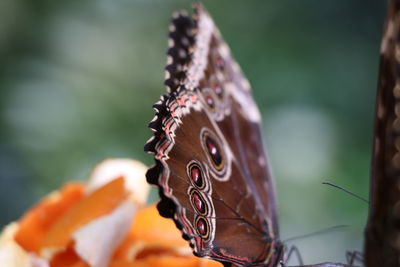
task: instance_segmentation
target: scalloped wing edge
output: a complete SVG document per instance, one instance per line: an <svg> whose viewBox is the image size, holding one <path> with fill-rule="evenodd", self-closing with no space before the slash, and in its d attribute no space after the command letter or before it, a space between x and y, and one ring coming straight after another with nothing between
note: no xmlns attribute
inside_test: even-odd
<svg viewBox="0 0 400 267"><path fill-rule="evenodd" d="M187 66L191 59L191 51L195 41L194 37L196 30L195 21L188 16L186 11L181 11L173 14L171 24L169 28L169 33L167 57L167 63L165 69L165 83L166 88L169 93L176 91L183 82L186 76L186 72Z"/></svg>
<svg viewBox="0 0 400 267"><path fill-rule="evenodd" d="M152 137L146 143L144 147L145 152L155 155L155 162L153 166L149 168L146 174L147 182L157 186L159 194L160 200L157 205L160 215L166 218L172 218L177 228L182 231L182 237L186 240L191 240L190 233L184 231L182 223L175 217L177 205L171 198L167 197L160 182L165 174L163 165L157 155L160 145L171 141L165 131L164 126L167 120L174 120L170 108L171 102L183 91L187 89L183 87L185 81L188 68L192 58L195 42L195 36L198 31L197 25L199 9L203 9L200 4L194 4L194 13L192 18L188 16L186 11L175 12L172 17L172 22L169 28L169 35L167 57L167 64L165 68L165 81L164 83L169 94L161 96L160 100L153 105L156 114L149 124L148 127L154 132ZM190 241L190 245L193 249L194 245ZM195 255L200 256L196 252Z"/></svg>
<svg viewBox="0 0 400 267"><path fill-rule="evenodd" d="M184 226L183 219L184 209L179 209L179 205L174 201L171 189L166 186L166 181L170 174L168 169L163 166L163 161L168 159L168 151L174 146L173 133L173 128L180 124L180 116L184 115L185 111L197 106L198 100L192 95L187 96L187 89L183 87L179 87L175 92L171 93L169 97L163 97L161 108L159 108L154 119L150 123L154 130L154 134L145 145L145 151L149 153L155 154L155 162L153 166L149 168L146 174L146 178L149 183L157 186L159 194L160 200L157 205L158 213L163 217L173 219L176 226L182 233L184 239L189 241L189 245L193 250L194 255L202 257L209 256L195 249L194 232Z"/></svg>

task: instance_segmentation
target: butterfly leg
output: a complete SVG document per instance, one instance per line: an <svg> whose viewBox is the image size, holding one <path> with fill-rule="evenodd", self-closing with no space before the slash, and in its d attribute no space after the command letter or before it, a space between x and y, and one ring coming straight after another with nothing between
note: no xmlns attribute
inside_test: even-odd
<svg viewBox="0 0 400 267"><path fill-rule="evenodd" d="M360 263L363 267L364 263L364 257L362 253L363 252L357 251L347 251L346 254L346 258L347 262L351 267L356 266L353 264Z"/></svg>
<svg viewBox="0 0 400 267"><path fill-rule="evenodd" d="M286 264L289 260L292 257L290 256L296 255L296 257L300 265L303 265L303 261L299 250L296 245L291 245L290 247L286 247L287 251L288 250L286 258L283 263L281 263L282 266L286 266Z"/></svg>

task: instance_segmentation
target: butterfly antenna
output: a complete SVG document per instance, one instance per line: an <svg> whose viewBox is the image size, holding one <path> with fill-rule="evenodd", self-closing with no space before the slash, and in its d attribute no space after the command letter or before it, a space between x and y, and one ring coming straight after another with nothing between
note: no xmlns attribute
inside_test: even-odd
<svg viewBox="0 0 400 267"><path fill-rule="evenodd" d="M346 225L336 225L338 226L334 226L327 228L322 229L317 231L302 235L294 237L289 238L285 240L282 241L285 243L290 241L299 240L297 239L302 239L317 235L322 234L328 233L334 231L336 231L340 229L343 229L350 226Z"/></svg>
<svg viewBox="0 0 400 267"><path fill-rule="evenodd" d="M368 204L369 204L369 201L366 199L360 196L359 196L352 192L340 186L333 184L329 182L323 182L322 184L331 186L338 189L343 191L358 199L363 201Z"/></svg>

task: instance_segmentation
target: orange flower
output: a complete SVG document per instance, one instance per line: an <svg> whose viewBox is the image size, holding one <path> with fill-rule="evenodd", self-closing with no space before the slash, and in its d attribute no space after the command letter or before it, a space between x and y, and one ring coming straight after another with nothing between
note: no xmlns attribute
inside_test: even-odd
<svg viewBox="0 0 400 267"><path fill-rule="evenodd" d="M144 205L149 189L144 179L145 166L133 160L107 160L95 168L88 184L69 182L56 192L49 195L24 214L19 221L6 227L0 237L0 266L21 267L47 266L56 267L111 267L188 266L223 266L219 263L211 260L201 259L193 256L187 242L181 238L181 234L172 221L161 217L153 204L149 206Z"/></svg>

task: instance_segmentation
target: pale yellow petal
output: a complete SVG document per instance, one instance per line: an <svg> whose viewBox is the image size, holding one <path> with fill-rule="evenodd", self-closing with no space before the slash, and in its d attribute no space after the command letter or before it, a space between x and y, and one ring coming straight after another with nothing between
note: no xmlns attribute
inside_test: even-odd
<svg viewBox="0 0 400 267"><path fill-rule="evenodd" d="M121 242L129 230L134 215L137 209L136 204L131 201L125 201L110 214L97 218L79 229L72 235L75 242L75 251L80 257L92 267L104 267L108 266L109 261L115 250Z"/></svg>
<svg viewBox="0 0 400 267"><path fill-rule="evenodd" d="M132 194L132 198L138 203L142 204L146 203L150 188L150 187L146 181L145 175L147 168L144 164L138 161L130 159L107 159L95 166L90 176L89 182L86 187L86 192L89 193L93 191L112 180L120 177L124 177L127 190Z"/></svg>

